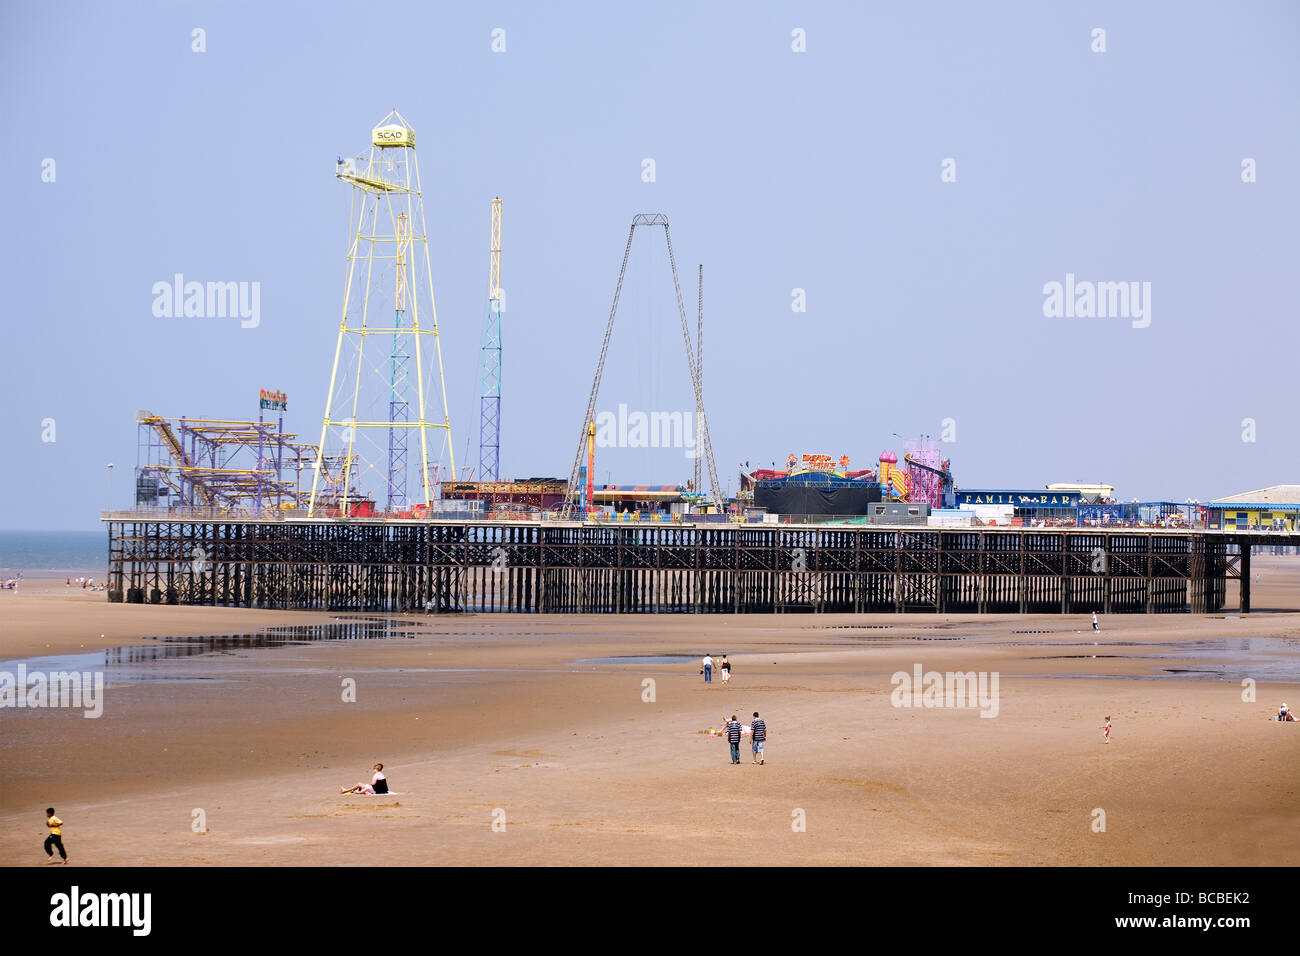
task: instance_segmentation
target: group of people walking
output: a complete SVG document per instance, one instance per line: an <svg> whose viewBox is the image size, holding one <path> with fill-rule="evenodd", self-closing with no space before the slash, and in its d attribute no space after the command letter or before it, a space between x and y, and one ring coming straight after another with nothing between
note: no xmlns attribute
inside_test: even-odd
<svg viewBox="0 0 1300 956"><path fill-rule="evenodd" d="M751 723L747 726L741 724L734 713L725 724L721 731L728 738L732 765L740 764L740 745L742 737L747 734L751 737L752 762L757 765L762 765L765 761L766 723L755 710Z"/></svg>
<svg viewBox="0 0 1300 956"><path fill-rule="evenodd" d="M762 765L765 759L764 752L766 737L766 723L755 710L751 724L743 725L734 714L728 719L723 717L723 727L716 731L716 735L726 736L730 745L731 761L734 766L740 763L740 745L742 737L747 735L751 737L752 762L757 765ZM706 684L711 683L715 664L712 654L707 654L703 657L700 672ZM725 652L715 666L721 671L721 682L725 684L730 681L732 665ZM709 735L714 736L715 732L711 730Z"/></svg>

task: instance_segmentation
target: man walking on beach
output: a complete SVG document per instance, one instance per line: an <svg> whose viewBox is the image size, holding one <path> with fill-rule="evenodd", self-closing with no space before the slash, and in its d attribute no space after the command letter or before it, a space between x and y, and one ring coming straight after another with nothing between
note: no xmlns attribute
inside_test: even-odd
<svg viewBox="0 0 1300 956"><path fill-rule="evenodd" d="M47 808L46 812L47 816L46 824L50 831L44 843L45 851L52 861L53 855L53 848L57 848L63 863L67 864L67 853L62 844L62 821L55 815L54 808Z"/></svg>
<svg viewBox="0 0 1300 956"><path fill-rule="evenodd" d="M760 765L764 764L764 748L766 733L765 721L761 719L758 712L754 712L751 726L753 762Z"/></svg>
<svg viewBox="0 0 1300 956"><path fill-rule="evenodd" d="M705 683L710 683L712 674L713 664L712 657L708 654L706 654L702 662L702 671Z"/></svg>
<svg viewBox="0 0 1300 956"><path fill-rule="evenodd" d="M1099 630L1099 624L1097 616L1094 610L1092 614L1092 628L1095 632Z"/></svg>
<svg viewBox="0 0 1300 956"><path fill-rule="evenodd" d="M739 757L739 745L742 734L742 727L737 719L736 715L732 715L726 729L730 746L732 764L737 766L740 762Z"/></svg>

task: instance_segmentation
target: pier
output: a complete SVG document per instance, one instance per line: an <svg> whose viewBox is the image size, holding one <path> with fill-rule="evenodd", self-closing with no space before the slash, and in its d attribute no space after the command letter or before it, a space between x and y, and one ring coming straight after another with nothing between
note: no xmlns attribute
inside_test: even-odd
<svg viewBox="0 0 1300 956"><path fill-rule="evenodd" d="M1248 613L1251 545L1300 546L1300 534L1268 532L909 527L733 524L661 525L552 521L526 522L314 520L168 519L117 512L104 515L109 545L109 600L114 602L374 612L659 613L1208 613L1223 610L1229 581L1241 581L1241 612Z"/></svg>

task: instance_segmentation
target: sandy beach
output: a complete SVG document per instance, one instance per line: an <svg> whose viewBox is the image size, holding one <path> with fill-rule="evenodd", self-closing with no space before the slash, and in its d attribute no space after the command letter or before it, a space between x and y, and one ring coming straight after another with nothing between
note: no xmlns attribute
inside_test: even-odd
<svg viewBox="0 0 1300 956"><path fill-rule="evenodd" d="M162 637L253 634L260 629L339 622L327 613L116 605L56 580L25 580L18 593L0 593L0 670L59 666L96 669L107 673L103 716L89 720L77 709L0 709L0 850L9 865L45 865L43 808L56 806L73 865L721 864L988 865L1282 865L1300 863L1300 725L1270 722L1280 702L1300 703L1300 558L1256 556L1255 614L1109 616L1095 635L1085 617L1024 616L397 616L398 637L261 646L247 640L196 646ZM896 707L894 674L921 671L998 673L996 716L982 717L979 707ZM757 709L769 725L766 765L753 766L746 737L740 766L731 766L726 742L707 733L733 712L746 720ZM395 792L385 797L339 796L339 787L363 780L380 760ZM729 653L736 674L729 685L702 682L698 657ZM1242 677L1257 680L1255 701L1243 700ZM1112 717L1112 742L1104 745L1100 725Z"/></svg>

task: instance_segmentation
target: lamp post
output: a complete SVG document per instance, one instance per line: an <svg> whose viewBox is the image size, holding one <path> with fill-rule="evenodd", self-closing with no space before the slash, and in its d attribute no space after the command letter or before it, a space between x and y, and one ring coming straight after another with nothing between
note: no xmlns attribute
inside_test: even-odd
<svg viewBox="0 0 1300 956"><path fill-rule="evenodd" d="M111 510L111 480L114 467L116 467L111 462L107 464L107 493L106 510Z"/></svg>

